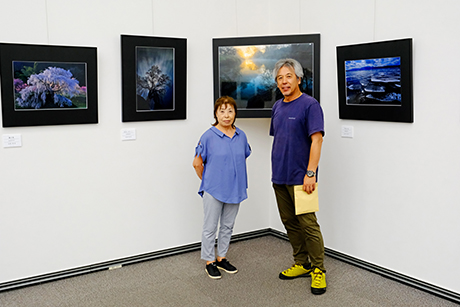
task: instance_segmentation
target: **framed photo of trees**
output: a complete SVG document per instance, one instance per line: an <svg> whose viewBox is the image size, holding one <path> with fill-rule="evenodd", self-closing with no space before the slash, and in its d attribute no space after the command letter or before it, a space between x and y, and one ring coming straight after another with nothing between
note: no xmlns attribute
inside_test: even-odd
<svg viewBox="0 0 460 307"><path fill-rule="evenodd" d="M121 35L122 77L122 122L161 120L186 119L186 56L187 40L179 38L151 37L141 36Z"/></svg>
<svg viewBox="0 0 460 307"><path fill-rule="evenodd" d="M2 113L2 119L3 127L75 124L81 124L98 123L97 54L97 49L93 47L81 47L37 45L0 43L0 62Z"/></svg>
<svg viewBox="0 0 460 307"><path fill-rule="evenodd" d="M320 101L320 34L306 34L304 35L268 36L258 37L245 37L213 38L213 45L214 101L223 96L229 96L235 99L238 109L238 117L249 118L271 118L271 110L275 102L283 97L277 86L272 74L276 61L285 58L294 58L302 65L304 76L300 85L301 91Z"/></svg>

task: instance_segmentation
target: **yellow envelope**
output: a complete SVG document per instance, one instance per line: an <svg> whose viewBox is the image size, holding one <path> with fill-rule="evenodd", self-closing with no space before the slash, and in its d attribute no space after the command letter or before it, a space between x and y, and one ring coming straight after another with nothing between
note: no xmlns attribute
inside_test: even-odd
<svg viewBox="0 0 460 307"><path fill-rule="evenodd" d="M316 183L316 188L311 194L307 194L303 189L303 185L294 185L295 204L296 214L297 215L319 211L318 192L318 183Z"/></svg>

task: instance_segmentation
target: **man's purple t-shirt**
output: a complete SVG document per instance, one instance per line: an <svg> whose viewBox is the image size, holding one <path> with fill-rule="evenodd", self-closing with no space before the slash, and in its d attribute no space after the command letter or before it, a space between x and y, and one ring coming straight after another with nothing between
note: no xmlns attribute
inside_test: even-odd
<svg viewBox="0 0 460 307"><path fill-rule="evenodd" d="M272 113L270 131L270 135L274 137L272 149L272 182L276 184L297 185L303 184L309 161L311 142L311 135L320 131L324 136L324 120L322 108L318 102L312 97L302 93L300 97L290 102L284 102L283 99L277 101L272 108Z"/></svg>

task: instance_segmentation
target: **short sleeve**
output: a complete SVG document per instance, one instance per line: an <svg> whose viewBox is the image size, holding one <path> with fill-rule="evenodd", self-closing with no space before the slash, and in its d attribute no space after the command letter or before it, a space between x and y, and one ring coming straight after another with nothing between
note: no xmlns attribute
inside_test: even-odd
<svg viewBox="0 0 460 307"><path fill-rule="evenodd" d="M273 115L271 118L269 133L270 136L274 136L273 120Z"/></svg>
<svg viewBox="0 0 460 307"><path fill-rule="evenodd" d="M308 109L307 118L307 126L308 136L310 136L314 134L314 133L321 132L324 137L325 132L324 131L324 118L322 109L319 103L315 101L315 103L311 105Z"/></svg>
<svg viewBox="0 0 460 307"><path fill-rule="evenodd" d="M252 152L252 150L249 144L249 143L246 142L246 149L245 156L246 158L249 157Z"/></svg>
<svg viewBox="0 0 460 307"><path fill-rule="evenodd" d="M269 134L270 136L274 136L274 132L273 121L275 111L277 104L278 103L275 103L272 108L271 115L270 126L269 130Z"/></svg>
<svg viewBox="0 0 460 307"><path fill-rule="evenodd" d="M206 147L204 143L203 143L201 139L200 140L197 145L195 149L195 156L201 156L204 163L206 161L207 153Z"/></svg>

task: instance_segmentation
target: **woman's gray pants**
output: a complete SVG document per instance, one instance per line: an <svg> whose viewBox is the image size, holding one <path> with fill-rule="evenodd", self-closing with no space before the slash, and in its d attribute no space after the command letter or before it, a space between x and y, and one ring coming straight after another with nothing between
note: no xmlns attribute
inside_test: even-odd
<svg viewBox="0 0 460 307"><path fill-rule="evenodd" d="M239 204L231 204L220 202L208 193L204 192L203 197L204 217L201 248L201 259L208 261L216 261L215 246L215 241L219 220L220 218L220 225L218 237L217 255L220 257L225 257L227 253L235 221L239 208Z"/></svg>

